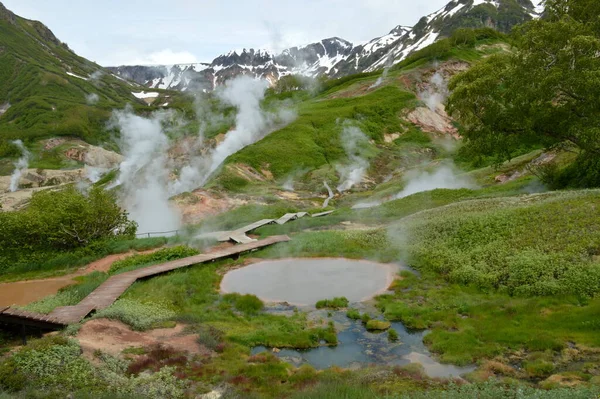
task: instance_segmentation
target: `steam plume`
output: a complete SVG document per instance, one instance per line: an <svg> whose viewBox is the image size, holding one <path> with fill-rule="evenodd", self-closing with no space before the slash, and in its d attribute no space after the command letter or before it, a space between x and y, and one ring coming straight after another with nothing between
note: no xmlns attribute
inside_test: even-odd
<svg viewBox="0 0 600 399"><path fill-rule="evenodd" d="M350 163L349 165L338 165L337 168L341 182L336 189L340 192L347 191L355 185L361 182L369 166L369 163L364 155L364 148L368 141L367 137L358 127L346 125L343 129L341 137L342 143Z"/></svg>
<svg viewBox="0 0 600 399"><path fill-rule="evenodd" d="M86 103L89 105L94 105L98 103L100 99L99 95L95 93L91 93L87 95L86 96Z"/></svg>
<svg viewBox="0 0 600 399"><path fill-rule="evenodd" d="M443 166L433 172L417 172L407 174L408 180L403 190L394 196L393 199L400 199L416 193L438 189L449 189L472 188L477 186L470 177L466 175L461 175L459 171L453 166Z"/></svg>
<svg viewBox="0 0 600 399"><path fill-rule="evenodd" d="M392 52L390 52L387 57L383 73L371 87L370 85L370 89L376 88L380 86L387 77L390 69L393 65L394 59Z"/></svg>
<svg viewBox="0 0 600 399"><path fill-rule="evenodd" d="M422 101L426 103L427 107L432 111L437 111L441 107L443 107L446 100L449 94L449 90L447 86L447 83L442 75L438 71L431 77L429 87L423 92L419 93L419 97Z"/></svg>
<svg viewBox="0 0 600 399"><path fill-rule="evenodd" d="M213 173L227 158L245 147L258 141L270 133L278 123L290 123L295 117L295 113L288 109L281 109L275 114L264 111L260 106L268 86L268 82L254 79L247 76L240 76L227 82L224 88L216 94L225 102L237 108L236 125L235 129L227 133L225 140L218 145L207 157L200 157L193 160L188 167L182 169L179 179L172 187L171 194L177 194L204 185Z"/></svg>
<svg viewBox="0 0 600 399"><path fill-rule="evenodd" d="M448 189L475 188L477 186L471 177L463 174L453 165L445 165L432 172L416 171L408 172L405 178L406 183L404 189L386 201L380 200L370 201L359 203L353 206L353 209L363 209L375 207L381 205L382 203L406 197L416 193L438 189Z"/></svg>
<svg viewBox="0 0 600 399"><path fill-rule="evenodd" d="M21 156L15 164L14 162L15 169L11 176L10 185L10 191L13 192L17 191L20 179L23 173L27 170L29 163L30 153L24 145L21 140L16 140L11 142L16 145L21 151Z"/></svg>
<svg viewBox="0 0 600 399"><path fill-rule="evenodd" d="M169 204L169 194L166 188L168 176L167 161L168 138L163 132L161 122L166 118L166 113L158 113L149 119L134 115L130 110L114 112L113 123L121 130L120 146L125 159L120 165L118 178L115 184L121 186L121 201L133 220L138 223L140 232L161 232L175 230L180 227L180 217L176 210Z"/></svg>

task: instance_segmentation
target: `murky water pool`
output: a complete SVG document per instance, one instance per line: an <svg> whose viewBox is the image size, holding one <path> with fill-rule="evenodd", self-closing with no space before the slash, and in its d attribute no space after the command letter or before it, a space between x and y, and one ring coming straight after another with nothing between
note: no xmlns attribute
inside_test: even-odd
<svg viewBox="0 0 600 399"><path fill-rule="evenodd" d="M51 295L55 294L62 288L76 283L71 275L64 277L41 280L37 280L9 283L4 283L0 284L0 308L15 305L26 305Z"/></svg>
<svg viewBox="0 0 600 399"><path fill-rule="evenodd" d="M229 272L224 277L221 284L221 292L228 293L254 294L266 302L285 302L301 306L311 306L320 300L344 296L351 302L359 302L367 300L386 291L393 281L399 269L398 265L382 264L359 260L321 258L317 259L301 259L285 259L261 262Z"/></svg>

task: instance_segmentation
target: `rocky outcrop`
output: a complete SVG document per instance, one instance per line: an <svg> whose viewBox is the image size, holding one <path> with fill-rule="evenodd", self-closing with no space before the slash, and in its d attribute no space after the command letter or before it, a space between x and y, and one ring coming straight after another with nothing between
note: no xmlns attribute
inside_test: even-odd
<svg viewBox="0 0 600 399"><path fill-rule="evenodd" d="M65 156L70 159L83 163L91 167L108 169L116 167L123 161L124 157L119 154L100 147L89 145L81 145L69 149L65 152Z"/></svg>

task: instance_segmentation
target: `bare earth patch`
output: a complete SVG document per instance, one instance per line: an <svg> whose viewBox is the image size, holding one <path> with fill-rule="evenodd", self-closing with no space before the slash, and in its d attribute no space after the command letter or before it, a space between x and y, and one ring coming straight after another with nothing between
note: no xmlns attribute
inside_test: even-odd
<svg viewBox="0 0 600 399"><path fill-rule="evenodd" d="M184 334L185 325L177 323L176 327L168 329L157 329L144 332L139 332L131 330L128 326L121 322L107 319L95 319L84 324L79 331L76 337L80 344L85 356L92 358L95 351L99 350L115 356L120 355L123 350L133 347L146 347L158 344L169 347L177 351L187 352L191 354L210 355L211 351L197 343L197 335L192 335Z"/></svg>

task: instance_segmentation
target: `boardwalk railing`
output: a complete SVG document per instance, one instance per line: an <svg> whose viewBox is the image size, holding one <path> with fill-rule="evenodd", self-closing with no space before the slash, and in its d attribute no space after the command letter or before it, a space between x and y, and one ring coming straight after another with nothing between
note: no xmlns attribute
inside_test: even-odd
<svg viewBox="0 0 600 399"><path fill-rule="evenodd" d="M180 232L180 230L171 230L173 231L160 232L156 232L140 233L136 234L136 237L141 238L161 237L165 237L178 236Z"/></svg>

